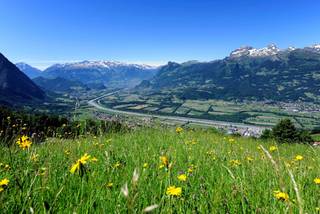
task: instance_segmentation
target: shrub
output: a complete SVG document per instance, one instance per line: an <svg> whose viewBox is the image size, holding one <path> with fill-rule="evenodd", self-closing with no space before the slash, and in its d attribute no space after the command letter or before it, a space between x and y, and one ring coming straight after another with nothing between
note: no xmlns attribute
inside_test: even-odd
<svg viewBox="0 0 320 214"><path fill-rule="evenodd" d="M273 134L271 129L267 129L263 130L263 131L260 137L262 139L269 139L273 138Z"/></svg>
<svg viewBox="0 0 320 214"><path fill-rule="evenodd" d="M310 143L313 141L309 132L304 130L298 130L290 119L281 119L277 125L273 127L271 133L265 133L264 137L268 134L272 134L272 137L279 143Z"/></svg>

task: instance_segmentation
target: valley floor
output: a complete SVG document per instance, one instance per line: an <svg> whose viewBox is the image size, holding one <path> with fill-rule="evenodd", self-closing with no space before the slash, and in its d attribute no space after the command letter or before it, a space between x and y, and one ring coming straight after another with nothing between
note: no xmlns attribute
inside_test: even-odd
<svg viewBox="0 0 320 214"><path fill-rule="evenodd" d="M318 213L320 205L320 167L319 148L314 148L307 145L277 145L275 142L225 136L212 129L180 130L160 128L141 128L135 131L98 136L87 136L76 140L48 139L45 144L38 145L32 144L30 148L23 150L17 145L0 148L0 209L2 213L48 212L57 213L114 213L141 212L147 207L157 213L300 213Z"/></svg>

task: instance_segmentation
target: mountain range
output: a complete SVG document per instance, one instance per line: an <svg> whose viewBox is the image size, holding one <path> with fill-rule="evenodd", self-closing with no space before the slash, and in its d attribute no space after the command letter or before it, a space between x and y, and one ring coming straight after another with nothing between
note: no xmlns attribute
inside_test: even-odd
<svg viewBox="0 0 320 214"><path fill-rule="evenodd" d="M41 73L42 71L25 63L21 62L17 63L15 65L28 76L28 77L32 79L37 77L41 76Z"/></svg>
<svg viewBox="0 0 320 214"><path fill-rule="evenodd" d="M157 70L157 67L146 65L132 64L113 61L83 61L73 63L57 64L53 65L41 72L38 72L32 69L32 67L22 63L16 64L20 69L31 78L37 77L41 76L41 77L49 79L62 78L68 80L81 82L82 83L93 87L97 87L101 88L104 85L109 88L116 87L129 88L138 85L141 81L150 79L154 76Z"/></svg>
<svg viewBox="0 0 320 214"><path fill-rule="evenodd" d="M160 68L157 74L150 80L143 81L140 85L134 88L139 91L158 92L165 92L172 93L184 98L197 99L207 99L246 100L300 101L320 102L320 45L315 45L303 48L289 48L281 50L276 45L270 45L266 47L259 49L247 46L236 49L226 58L209 62L194 62L180 63L170 62L166 65Z"/></svg>
<svg viewBox="0 0 320 214"><path fill-rule="evenodd" d="M268 101L295 101L320 102L320 45L315 45L303 48L290 47L286 49L280 49L274 44L259 49L248 46L241 47L231 52L229 56L223 59L206 62L190 61L183 63L170 62L166 65L159 67L154 67L146 65L131 64L111 61L85 61L73 63L56 64L43 71L34 68L23 63L16 64L25 74L24 74L1 54L0 59L0 71L1 101L8 101L10 97L15 100L26 99L43 99L45 95L43 90L63 91L93 88L102 89L106 86L110 88L129 88L135 86L134 90L144 93L172 93L182 98L199 99L249 100ZM33 83L26 75L30 77L36 77ZM34 82L42 88L41 90Z"/></svg>
<svg viewBox="0 0 320 214"><path fill-rule="evenodd" d="M40 101L45 99L45 94L43 90L42 90L12 63L4 56L0 52L0 103L3 104L9 105L24 104L24 102L29 102Z"/></svg>

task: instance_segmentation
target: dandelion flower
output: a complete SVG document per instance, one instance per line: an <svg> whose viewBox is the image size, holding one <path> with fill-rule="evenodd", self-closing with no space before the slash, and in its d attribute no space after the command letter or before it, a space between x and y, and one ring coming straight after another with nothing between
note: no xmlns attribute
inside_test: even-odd
<svg viewBox="0 0 320 214"><path fill-rule="evenodd" d="M6 178L2 180L0 180L0 192L4 191L5 187L7 187L9 183L9 180Z"/></svg>
<svg viewBox="0 0 320 214"><path fill-rule="evenodd" d="M315 178L314 181L315 184L320 184L320 178Z"/></svg>
<svg viewBox="0 0 320 214"><path fill-rule="evenodd" d="M32 143L29 138L28 136L23 135L21 138L20 136L16 142L16 144L18 144L20 148L24 150L30 147Z"/></svg>
<svg viewBox="0 0 320 214"><path fill-rule="evenodd" d="M269 149L270 152L273 152L278 150L279 149L275 146L270 146Z"/></svg>
<svg viewBox="0 0 320 214"><path fill-rule="evenodd" d="M8 186L9 182L10 181L6 178L2 180L0 180L0 184L1 188L3 186Z"/></svg>
<svg viewBox="0 0 320 214"><path fill-rule="evenodd" d="M178 127L176 129L176 133L180 134L181 132L182 134L183 128L179 127Z"/></svg>
<svg viewBox="0 0 320 214"><path fill-rule="evenodd" d="M296 161L302 161L304 159L303 156L299 155L298 154L295 158Z"/></svg>
<svg viewBox="0 0 320 214"><path fill-rule="evenodd" d="M186 174L182 174L177 176L178 180L182 181L186 181L187 179L187 178Z"/></svg>
<svg viewBox="0 0 320 214"><path fill-rule="evenodd" d="M166 193L167 195L172 196L180 196L182 193L182 188L180 187L171 186L167 188Z"/></svg>
<svg viewBox="0 0 320 214"><path fill-rule="evenodd" d="M235 166L240 166L241 164L240 160L231 160L230 163L232 166L237 167Z"/></svg>
<svg viewBox="0 0 320 214"><path fill-rule="evenodd" d="M289 195L287 193L279 191L274 191L274 194L275 198L281 201L288 201L289 199Z"/></svg>
<svg viewBox="0 0 320 214"><path fill-rule="evenodd" d="M161 155L160 160L163 166L164 165L166 167L170 166L169 165L169 161L167 157L166 156L162 156Z"/></svg>

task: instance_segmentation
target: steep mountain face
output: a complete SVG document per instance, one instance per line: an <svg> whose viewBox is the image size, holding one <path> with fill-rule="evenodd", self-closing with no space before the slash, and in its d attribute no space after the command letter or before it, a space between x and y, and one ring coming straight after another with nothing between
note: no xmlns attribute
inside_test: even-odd
<svg viewBox="0 0 320 214"><path fill-rule="evenodd" d="M14 64L21 70L19 71L21 71L25 74L31 79L38 77L41 75L41 70L40 70L29 65L25 63L22 62Z"/></svg>
<svg viewBox="0 0 320 214"><path fill-rule="evenodd" d="M50 67L44 71L42 75L43 77L52 78L61 77L65 79L73 80L82 82L86 84L103 84L109 87L130 87L134 86L138 84L142 81L152 78L155 74L157 70L156 68L148 65L128 64L124 63L107 61L85 61L81 62L62 64L57 64Z"/></svg>
<svg viewBox="0 0 320 214"><path fill-rule="evenodd" d="M6 58L0 53L0 100L2 103L13 104L26 102L36 100L44 100L45 96L44 92L34 83L22 72L13 64Z"/></svg>
<svg viewBox="0 0 320 214"><path fill-rule="evenodd" d="M299 100L303 101L320 102L320 45L316 45L302 49L290 48L283 50L278 49L275 45L271 45L265 48L257 49L250 47L246 47L235 50L230 55L224 59L203 63L185 63L179 64L170 62L165 66L161 68L156 76L148 82L145 81L137 88L142 89L160 91L169 90L179 95L187 98L200 99L215 98L219 99L256 100L295 101Z"/></svg>
<svg viewBox="0 0 320 214"><path fill-rule="evenodd" d="M38 77L33 79L33 81L40 87L45 90L56 92L70 92L74 90L80 91L83 90L88 90L89 88L81 82L77 81L68 80L60 77L49 79L41 77Z"/></svg>

